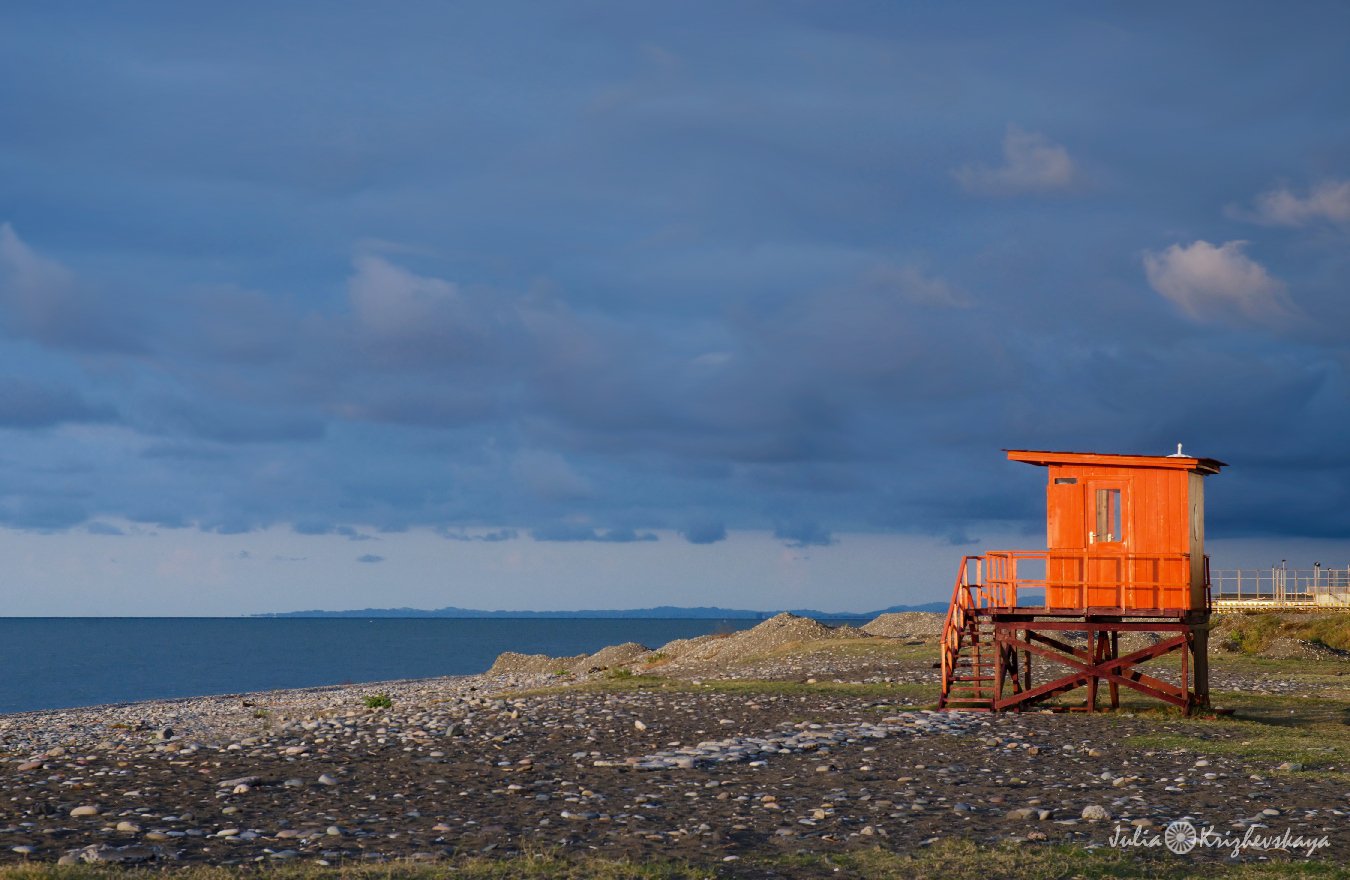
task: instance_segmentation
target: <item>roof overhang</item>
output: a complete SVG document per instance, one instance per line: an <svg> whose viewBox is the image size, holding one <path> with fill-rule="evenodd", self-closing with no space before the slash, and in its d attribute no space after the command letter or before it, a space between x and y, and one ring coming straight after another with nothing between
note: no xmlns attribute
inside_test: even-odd
<svg viewBox="0 0 1350 880"><path fill-rule="evenodd" d="M1168 455L1161 456L1028 450L1004 450L1011 461L1018 461L1040 466L1067 465L1175 469L1199 472L1203 474L1217 474L1221 468L1227 466L1225 462L1210 458Z"/></svg>

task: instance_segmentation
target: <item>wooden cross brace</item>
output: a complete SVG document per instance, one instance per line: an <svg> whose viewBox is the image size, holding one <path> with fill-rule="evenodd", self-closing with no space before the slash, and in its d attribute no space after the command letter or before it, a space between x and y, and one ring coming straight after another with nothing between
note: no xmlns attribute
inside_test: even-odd
<svg viewBox="0 0 1350 880"><path fill-rule="evenodd" d="M1037 655L1069 667L1073 673L1031 688L1022 688L1016 680L1015 664L1012 678L1014 693L1007 697L1003 697L1006 663L1000 663L994 705L995 711L1021 707L1082 686L1088 686L1090 691L1089 710L1094 707L1097 681L1104 680L1112 686L1113 705L1117 705L1116 686L1123 685L1153 698L1188 709L1193 701L1187 686L1187 653L1192 639L1189 630L1122 657L1115 657L1116 640L1108 637L1114 630L1078 625L1089 630L1092 650L1079 649L1038 632L1023 623L997 626L995 636L1000 658L1014 656L1017 650ZM1178 650L1182 651L1182 685L1178 687L1146 674L1135 667L1139 664ZM1026 632L1026 639L1016 637L1018 628Z"/></svg>

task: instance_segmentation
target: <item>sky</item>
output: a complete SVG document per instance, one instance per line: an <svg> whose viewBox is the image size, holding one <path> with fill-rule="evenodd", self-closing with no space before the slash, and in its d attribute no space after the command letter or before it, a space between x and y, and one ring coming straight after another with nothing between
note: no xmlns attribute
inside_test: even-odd
<svg viewBox="0 0 1350 880"><path fill-rule="evenodd" d="M860 610L947 598L960 556L990 548L1043 546L1044 470L1006 462L1006 447L1164 454L1176 447L1231 464L1207 484L1213 567L1350 564L1350 7L1340 4L442 3L13 3L0 12L0 555L6 562L0 614L219 614L368 607L584 608L677 605Z"/></svg>

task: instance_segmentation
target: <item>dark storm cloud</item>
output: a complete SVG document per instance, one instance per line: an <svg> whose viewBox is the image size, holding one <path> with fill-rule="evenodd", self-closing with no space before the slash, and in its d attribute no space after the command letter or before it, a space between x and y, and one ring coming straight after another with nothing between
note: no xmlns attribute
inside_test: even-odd
<svg viewBox="0 0 1350 880"><path fill-rule="evenodd" d="M727 532L724 524L720 522L703 521L690 524L680 531L681 535L691 544L711 544L726 540Z"/></svg>
<svg viewBox="0 0 1350 880"><path fill-rule="evenodd" d="M65 423L108 421L115 416L110 408L90 404L72 389L39 384L22 377L0 375L0 427L28 429L49 427Z"/></svg>
<svg viewBox="0 0 1350 880"><path fill-rule="evenodd" d="M904 7L487 7L480 11L409 2L398 15L301 3L235 14L203 8L82 9L79 28L37 7L8 14L0 45L0 376L0 425L11 443L0 463L0 521L56 530L97 516L232 532L282 522L307 536L434 526L452 540L649 541L663 527L705 545L743 528L771 529L792 546L824 545L848 529L919 531L964 544L990 520L1021 525L1038 517L1038 474L1002 460L1004 446L1168 452L1176 442L1234 463L1213 487L1212 522L1233 532L1350 535L1344 436L1350 431L1345 182L1350 176L1334 120L1348 102L1343 9L1221 18L1218 5L1175 12L1031 14L994 5L919 14ZM1288 479L1312 468L1333 488L1298 506ZM1323 69L1282 63L1291 56L1333 58Z"/></svg>
<svg viewBox="0 0 1350 880"><path fill-rule="evenodd" d="M828 546L834 544L835 540L828 530L823 528L817 522L804 522L782 525L776 528L774 532L775 537L785 541L789 547L800 548L812 546Z"/></svg>

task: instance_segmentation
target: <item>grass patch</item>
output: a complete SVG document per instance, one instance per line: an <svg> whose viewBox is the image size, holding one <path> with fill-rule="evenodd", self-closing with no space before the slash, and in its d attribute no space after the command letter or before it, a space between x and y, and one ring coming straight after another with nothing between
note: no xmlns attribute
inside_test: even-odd
<svg viewBox="0 0 1350 880"><path fill-rule="evenodd" d="M386 708L392 707L393 703L392 699L389 694L385 693L366 695L362 701L366 707L371 709Z"/></svg>
<svg viewBox="0 0 1350 880"><path fill-rule="evenodd" d="M1215 702L1234 709L1234 716L1213 718L1185 718L1176 713L1160 710L1139 713L1141 717L1165 719L1174 729L1129 737L1123 741L1138 749L1171 749L1207 754L1232 755L1269 766L1260 769L1268 771L1287 761L1303 765L1303 771L1350 779L1350 703L1339 700L1299 697L1281 697L1224 692L1213 695Z"/></svg>
<svg viewBox="0 0 1350 880"><path fill-rule="evenodd" d="M751 696L770 695L801 696L827 694L881 700L910 699L920 705L903 708L930 708L936 704L937 690L935 685L917 684L833 682L823 681L811 684L791 681L749 680L714 680L695 684L691 681L672 679L654 675L632 673L628 675L568 685L519 691L515 696L544 696L575 692L621 692L654 689L676 692L729 693Z"/></svg>
<svg viewBox="0 0 1350 880"><path fill-rule="evenodd" d="M1252 614L1230 614L1216 615L1212 638L1218 644L1248 655L1258 655L1269 649L1276 638L1288 638L1311 642L1342 651L1350 651L1350 613L1321 614L1296 613L1286 614L1265 612Z"/></svg>
<svg viewBox="0 0 1350 880"><path fill-rule="evenodd" d="M1073 846L1032 846L1018 845L982 846L960 839L940 841L929 847L903 854L877 849L837 854L814 854L783 856L773 861L780 872L791 877L865 877L871 880L908 880L928 877L932 880L987 880L992 877L1015 877L1030 880L1067 880L1071 878L1102 878L1180 880L1184 878L1232 878L1236 880L1265 880L1269 878L1328 878L1345 876L1345 867L1323 861L1293 861L1243 864L1207 863L1193 858L1107 848L1089 849Z"/></svg>
<svg viewBox="0 0 1350 880"><path fill-rule="evenodd" d="M367 880L547 880L703 880L715 876L709 869L674 860L636 861L595 857L566 858L550 855L523 855L511 858L464 857L432 863L396 862L381 864L355 864L330 867L306 864L270 865L262 869L255 866L226 867L210 866L189 866L174 868L123 868L96 865L58 866L47 864L0 865L0 880L147 880L168 876L181 880Z"/></svg>
<svg viewBox="0 0 1350 880"><path fill-rule="evenodd" d="M817 880L842 877L887 880L984 880L995 877L1015 877L1030 880L1069 880L1075 878L1116 878L1120 880L1215 878L1230 880L1313 880L1345 876L1344 866L1322 861L1291 860L1241 864L1206 862L1190 857L1103 848L1091 850L1074 846L981 846L961 839L948 839L906 854L877 849L835 853L806 853L763 856L750 854L736 862L701 864L665 859L638 860L546 854L528 854L510 858L462 857L431 863L401 862L323 866L307 864L226 867L200 866L160 869L87 865L62 867L43 863L0 866L0 880L144 880L167 876L183 880L397 880L438 880L449 877L461 880L704 880L778 876Z"/></svg>

